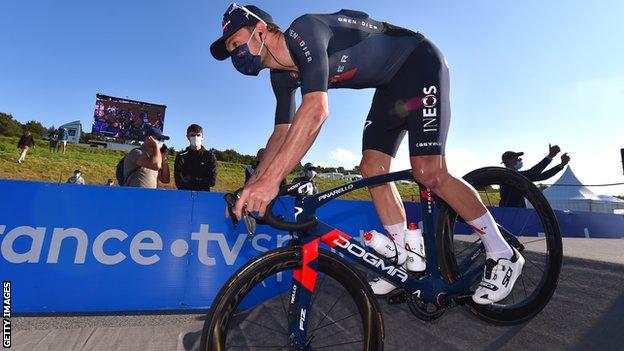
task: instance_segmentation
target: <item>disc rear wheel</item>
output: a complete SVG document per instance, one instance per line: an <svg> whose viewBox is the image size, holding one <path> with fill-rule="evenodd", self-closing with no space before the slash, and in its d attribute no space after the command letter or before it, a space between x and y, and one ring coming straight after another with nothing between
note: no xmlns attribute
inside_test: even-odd
<svg viewBox="0 0 624 351"><path fill-rule="evenodd" d="M507 325L521 323L535 316L546 306L553 294L557 285L561 268L562 256L562 244L557 221L549 204L538 188L520 173L499 167L488 167L476 170L466 175L464 179L474 187L498 224L501 232L509 244L517 249L525 259L524 267L509 296L503 300L491 305L479 305L470 300L466 304L469 310L478 317L491 323ZM440 212L437 229L438 248L442 254L441 265L448 281L453 282L477 267L483 267L485 262L485 252L479 237L465 224L449 206L443 205ZM501 193L507 194L512 192L520 196L528 208L507 207L501 206ZM481 277L472 286L473 291Z"/></svg>

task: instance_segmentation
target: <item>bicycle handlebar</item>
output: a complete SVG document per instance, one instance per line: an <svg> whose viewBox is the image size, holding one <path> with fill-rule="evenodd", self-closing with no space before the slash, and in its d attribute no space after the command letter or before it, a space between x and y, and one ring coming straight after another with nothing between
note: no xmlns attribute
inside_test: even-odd
<svg viewBox="0 0 624 351"><path fill-rule="evenodd" d="M317 218L314 217L302 222L291 222L278 218L282 216L275 216L272 211L276 201L280 196L287 195L296 195L300 184L304 182L296 182L298 183L289 184L281 186L278 195L267 205L263 219L268 225L274 228L291 232L301 232L317 224ZM238 197L238 193L243 189L241 188L235 192L226 194L224 197L229 207L230 213L233 217L233 223L235 220L235 216L233 216L233 208Z"/></svg>
<svg viewBox="0 0 624 351"><path fill-rule="evenodd" d="M317 224L317 220L315 217L303 222L291 222L282 220L275 216L272 212L273 205L274 205L277 198L270 202L266 209L263 219L267 224L274 228L283 230L291 232L300 232L304 230Z"/></svg>

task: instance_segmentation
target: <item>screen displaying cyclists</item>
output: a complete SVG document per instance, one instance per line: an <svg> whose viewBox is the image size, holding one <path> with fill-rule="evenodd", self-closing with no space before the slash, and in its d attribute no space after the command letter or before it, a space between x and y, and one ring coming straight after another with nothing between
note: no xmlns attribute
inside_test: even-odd
<svg viewBox="0 0 624 351"><path fill-rule="evenodd" d="M125 140L143 140L145 132L148 128L155 127L163 131L166 106L137 101L97 94L94 115L94 121L92 129L92 133L114 138L119 138Z"/></svg>

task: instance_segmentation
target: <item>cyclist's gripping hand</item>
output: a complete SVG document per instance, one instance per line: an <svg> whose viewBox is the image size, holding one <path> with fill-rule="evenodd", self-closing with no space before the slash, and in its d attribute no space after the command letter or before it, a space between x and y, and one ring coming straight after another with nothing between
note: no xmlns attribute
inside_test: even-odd
<svg viewBox="0 0 624 351"><path fill-rule="evenodd" d="M263 217L267 206L277 195L279 191L279 184L262 177L255 182L247 185L240 194L240 197L236 203L235 212L238 219L242 218L243 211L250 212L258 212L259 216Z"/></svg>

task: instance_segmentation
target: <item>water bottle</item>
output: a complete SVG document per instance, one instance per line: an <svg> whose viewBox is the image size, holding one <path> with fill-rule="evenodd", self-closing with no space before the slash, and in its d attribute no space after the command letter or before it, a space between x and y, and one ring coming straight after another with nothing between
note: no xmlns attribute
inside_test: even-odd
<svg viewBox="0 0 624 351"><path fill-rule="evenodd" d="M409 271L424 271L426 267L425 257L424 240L421 229L417 228L416 223L410 223L408 227L405 239L405 247L407 255L407 260L406 266Z"/></svg>
<svg viewBox="0 0 624 351"><path fill-rule="evenodd" d="M391 239L384 235L374 230L363 234L366 245L370 247L382 256L389 259L393 263L397 265L401 265L405 262L407 258L407 254L405 249L400 246L395 244Z"/></svg>

